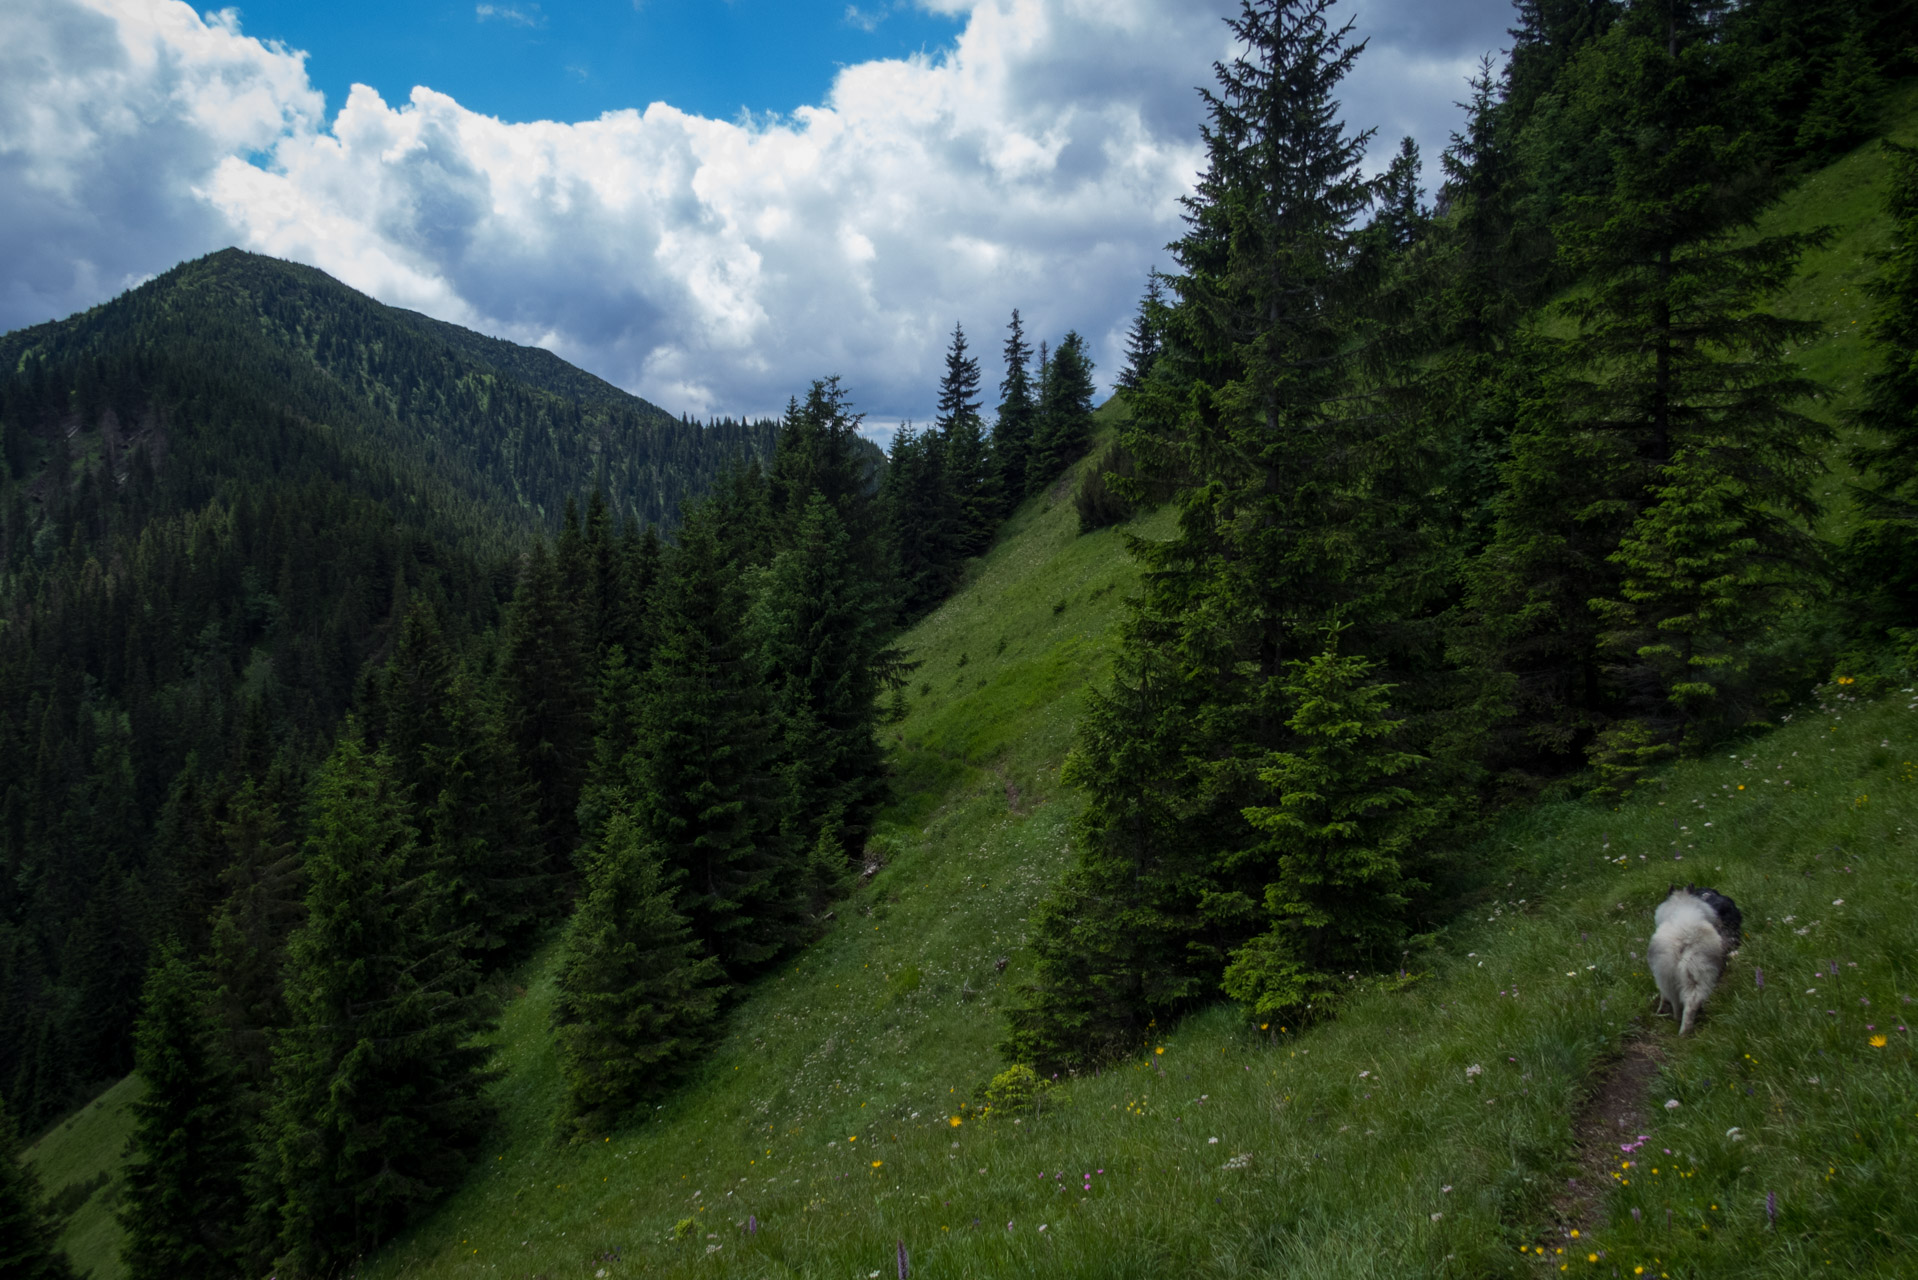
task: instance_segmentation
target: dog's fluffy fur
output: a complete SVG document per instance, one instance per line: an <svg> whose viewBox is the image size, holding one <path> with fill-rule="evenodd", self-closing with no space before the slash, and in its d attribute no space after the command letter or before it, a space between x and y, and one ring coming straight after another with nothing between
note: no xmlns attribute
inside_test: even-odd
<svg viewBox="0 0 1918 1280"><path fill-rule="evenodd" d="M1661 995L1661 1007L1668 1005L1680 1024L1680 1035L1691 1033L1697 1014L1722 977L1727 954L1737 946L1743 917L1731 899L1711 889L1672 886L1667 898L1655 909L1655 930L1647 950L1647 961Z"/></svg>

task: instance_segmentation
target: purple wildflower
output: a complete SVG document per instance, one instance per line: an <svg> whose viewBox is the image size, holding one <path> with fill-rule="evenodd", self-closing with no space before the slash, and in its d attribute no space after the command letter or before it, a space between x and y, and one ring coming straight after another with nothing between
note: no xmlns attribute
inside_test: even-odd
<svg viewBox="0 0 1918 1280"><path fill-rule="evenodd" d="M757 1230L757 1224L756 1215L749 1214L747 1222L747 1235L755 1235Z"/></svg>
<svg viewBox="0 0 1918 1280"><path fill-rule="evenodd" d="M1766 1199L1766 1209L1769 1224L1775 1227L1777 1212L1777 1199L1775 1191L1768 1191Z"/></svg>
<svg viewBox="0 0 1918 1280"><path fill-rule="evenodd" d="M1764 977L1762 967L1754 969L1755 981L1757 989L1762 990L1764 987Z"/></svg>
<svg viewBox="0 0 1918 1280"><path fill-rule="evenodd" d="M907 1248L901 1238L897 1243L897 1258L898 1280L909 1280L909 1257Z"/></svg>

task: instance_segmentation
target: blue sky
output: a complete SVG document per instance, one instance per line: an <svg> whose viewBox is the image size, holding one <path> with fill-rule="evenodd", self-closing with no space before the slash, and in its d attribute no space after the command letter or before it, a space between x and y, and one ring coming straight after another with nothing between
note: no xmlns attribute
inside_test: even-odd
<svg viewBox="0 0 1918 1280"><path fill-rule="evenodd" d="M700 416L775 413L814 378L838 373L878 431L930 415L952 325L963 323L993 388L1006 317L1018 307L1032 343L1083 334L1106 387L1121 369L1126 332L1149 271L1163 266L1201 163L1199 86L1232 50L1224 19L1239 0L706 0L264 1L213 11L176 0L0 0L0 331L63 317L227 244L312 265L381 300L555 353L668 409ZM1505 44L1510 0L1340 0L1369 46L1339 93L1352 128L1376 127L1375 168L1410 134L1424 149L1429 185L1477 60Z"/></svg>
<svg viewBox="0 0 1918 1280"><path fill-rule="evenodd" d="M308 51L308 74L333 111L343 104L351 82L367 83L390 101L404 100L417 83L445 92L472 110L512 121L592 119L603 112L663 101L695 114L726 120L743 110L784 113L823 101L840 66L950 47L963 27L961 18L887 0L851 5L842 0L432 0L420 2L254 0L236 7L246 33Z"/></svg>

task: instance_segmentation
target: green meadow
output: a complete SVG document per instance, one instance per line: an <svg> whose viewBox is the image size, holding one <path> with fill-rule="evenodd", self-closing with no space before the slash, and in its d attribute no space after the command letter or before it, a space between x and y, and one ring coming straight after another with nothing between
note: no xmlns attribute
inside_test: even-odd
<svg viewBox="0 0 1918 1280"><path fill-rule="evenodd" d="M364 1262L367 1277L895 1277L903 1248L913 1277L1804 1276L1918 1271L1918 1098L1910 1024L1918 981L1918 698L1903 682L1840 671L1772 731L1675 767L1621 806L1576 799L1513 810L1462 858L1463 908L1387 981L1356 980L1337 1019L1308 1029L1251 1025L1224 1005L1183 1020L1101 1075L1059 1081L1025 1114L979 1115L1008 1006L1029 974L1028 919L1067 863L1075 799L1058 778L1087 690L1104 679L1136 572L1125 539L1167 536L1169 513L1080 537L1067 481L1025 507L953 598L903 639L917 665L886 737L895 791L861 878L820 941L743 993L700 1071L651 1114L601 1142L569 1145L554 1137L561 1087L550 1034L553 956L544 953L503 984L499 1136L470 1181L425 1221ZM1838 417L1866 368L1859 327L1868 251L1883 242L1875 143L1806 180L1771 216L1779 226L1837 226L1786 298L1787 309L1829 326L1798 358L1834 389L1821 411ZM1642 958L1654 906L1674 881L1712 885L1745 909L1745 941L1692 1039L1658 1016ZM41 1140L33 1155L49 1193L111 1173L127 1136L125 1084ZM74 1214L63 1241L93 1276L118 1276L106 1182ZM1911 137L1918 95L1905 93L1898 134ZM1834 525L1842 528L1842 472L1833 472Z"/></svg>

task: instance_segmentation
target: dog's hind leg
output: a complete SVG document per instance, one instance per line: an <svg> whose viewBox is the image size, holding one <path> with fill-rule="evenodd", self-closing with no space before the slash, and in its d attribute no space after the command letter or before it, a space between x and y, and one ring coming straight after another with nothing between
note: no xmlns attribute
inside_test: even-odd
<svg viewBox="0 0 1918 1280"><path fill-rule="evenodd" d="M1702 1004L1702 999L1695 999L1683 1005L1680 1018L1679 1034L1683 1036L1691 1034L1693 1028L1695 1015Z"/></svg>

